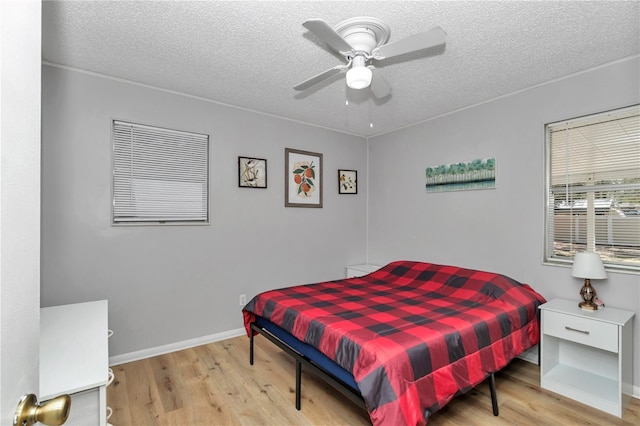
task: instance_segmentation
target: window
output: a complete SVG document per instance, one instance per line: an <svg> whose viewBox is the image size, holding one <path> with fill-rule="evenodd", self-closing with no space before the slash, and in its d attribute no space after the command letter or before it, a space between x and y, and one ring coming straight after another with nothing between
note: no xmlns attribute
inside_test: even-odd
<svg viewBox="0 0 640 426"><path fill-rule="evenodd" d="M113 224L134 223L208 223L208 163L209 139L207 135L184 132L113 120Z"/></svg>
<svg viewBox="0 0 640 426"><path fill-rule="evenodd" d="M599 253L604 263L610 267L640 271L640 107L636 106L604 113L546 125L547 161L546 260L552 262L570 262L576 252L588 249Z"/></svg>

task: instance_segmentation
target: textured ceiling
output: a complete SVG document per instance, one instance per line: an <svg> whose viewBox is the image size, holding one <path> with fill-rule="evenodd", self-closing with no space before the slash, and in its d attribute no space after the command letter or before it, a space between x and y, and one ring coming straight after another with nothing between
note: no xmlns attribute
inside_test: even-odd
<svg viewBox="0 0 640 426"><path fill-rule="evenodd" d="M380 134L596 66L640 53L640 1L453 2L447 1L352 1L257 1L69 2L47 1L43 3L43 61L98 73L363 136ZM294 85L342 62L340 58L301 25L307 19L320 18L332 25L356 16L371 16L384 20L391 28L390 43L439 24L447 33L447 45L378 62L378 69L392 87L392 95L382 101L374 99L368 89L358 91L346 88L343 73L304 92L293 91Z"/></svg>

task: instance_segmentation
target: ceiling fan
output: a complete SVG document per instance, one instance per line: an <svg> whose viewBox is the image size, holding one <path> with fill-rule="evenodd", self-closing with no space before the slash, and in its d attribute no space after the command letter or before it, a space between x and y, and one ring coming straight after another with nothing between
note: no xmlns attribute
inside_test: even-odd
<svg viewBox="0 0 640 426"><path fill-rule="evenodd" d="M377 18L365 17L356 17L344 21L332 27L321 19L311 19L304 22L303 26L319 37L323 41L333 50L343 55L347 63L336 66L304 81L295 86L295 90L302 91L335 75L346 71L346 80L347 86L353 89L361 89L369 87L376 98L380 99L390 94L391 88L384 78L378 73L370 62L372 60L378 61L408 53L444 44L446 40L446 34L438 25L425 32L412 35L401 40L386 44L390 35L390 29L388 25Z"/></svg>

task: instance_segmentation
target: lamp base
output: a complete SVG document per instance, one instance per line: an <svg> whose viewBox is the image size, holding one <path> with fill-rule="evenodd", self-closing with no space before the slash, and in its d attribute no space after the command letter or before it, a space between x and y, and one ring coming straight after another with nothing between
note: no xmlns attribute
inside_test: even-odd
<svg viewBox="0 0 640 426"><path fill-rule="evenodd" d="M594 311L598 309L598 306L594 302L597 294L595 290L590 283L590 279L585 279L585 282L583 286L580 291L583 301L579 303L579 307L584 310Z"/></svg>
<svg viewBox="0 0 640 426"><path fill-rule="evenodd" d="M593 311L598 310L598 305L590 301L588 302L581 302L577 305L582 309L584 310Z"/></svg>

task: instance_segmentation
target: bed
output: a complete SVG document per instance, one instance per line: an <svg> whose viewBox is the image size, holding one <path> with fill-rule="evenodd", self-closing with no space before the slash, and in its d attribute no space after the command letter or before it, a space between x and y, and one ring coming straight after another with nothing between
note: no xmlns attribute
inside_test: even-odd
<svg viewBox="0 0 640 426"><path fill-rule="evenodd" d="M546 301L527 284L523 284L501 274L422 262L395 261L366 276L290 287L267 291L256 296L243 309L244 325L251 340L250 361L253 365L253 336L260 333L296 358L296 408L300 408L300 377L302 365L317 373L355 402L363 403L374 425L426 424L430 415L439 410L455 396L467 392L489 377L494 413L498 415L493 374L539 341L539 320L537 307Z"/></svg>

